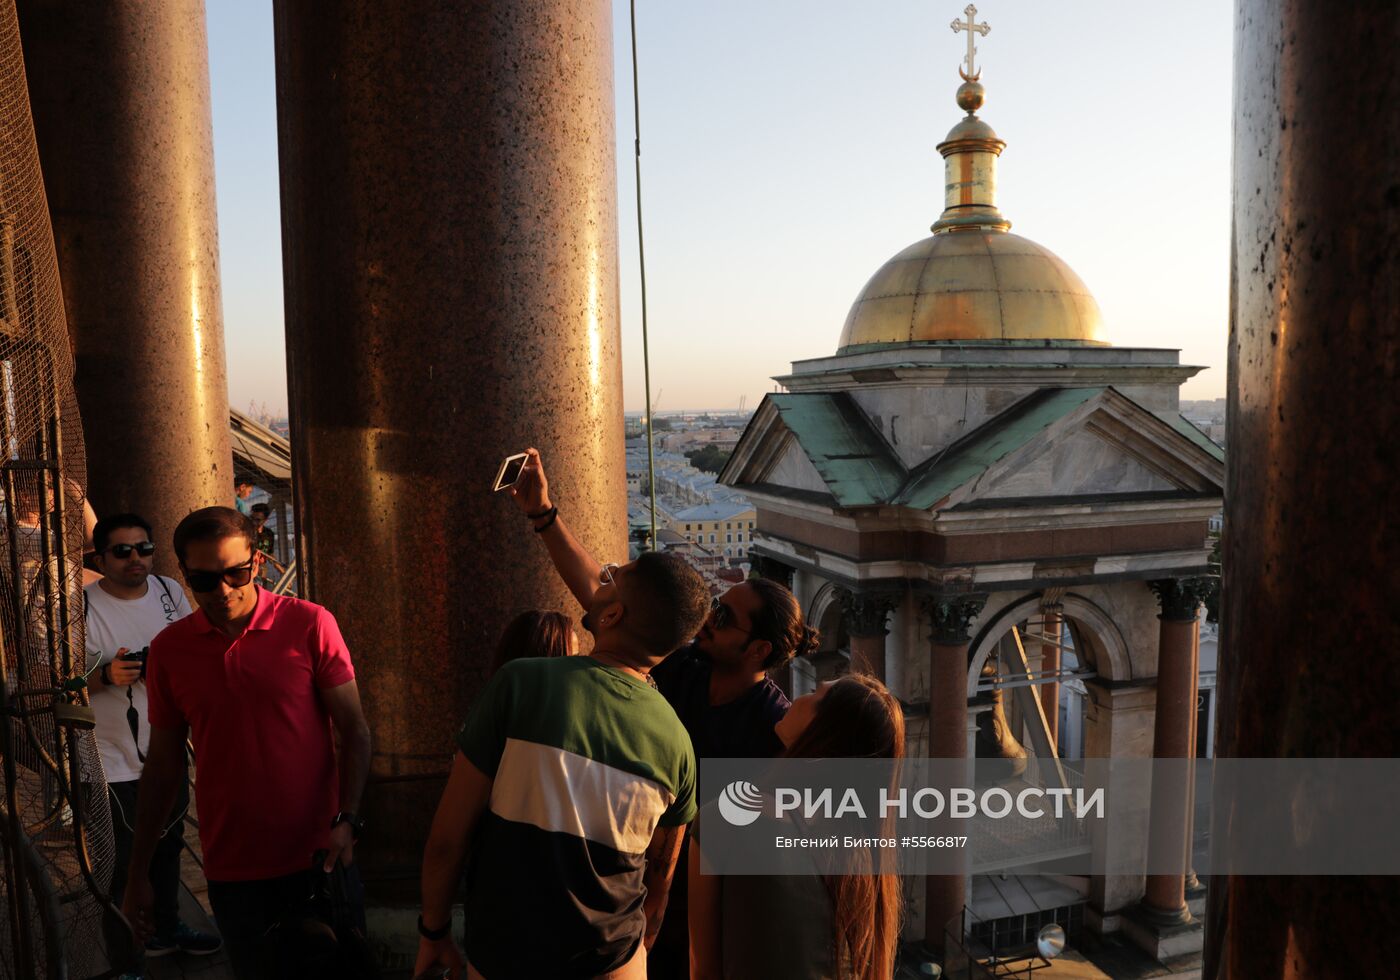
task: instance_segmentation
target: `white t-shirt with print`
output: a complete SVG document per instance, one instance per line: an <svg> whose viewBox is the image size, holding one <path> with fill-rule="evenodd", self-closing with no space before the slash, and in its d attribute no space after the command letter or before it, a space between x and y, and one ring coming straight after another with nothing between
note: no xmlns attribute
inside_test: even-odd
<svg viewBox="0 0 1400 980"><path fill-rule="evenodd" d="M153 574L148 577L146 594L139 599L127 600L111 596L96 582L86 587L86 650L89 670L96 674L98 662L111 663L121 647L136 652L148 647L151 640L168 625L190 614L191 610L183 590L173 581ZM142 756L148 751L150 734L147 716L146 682L138 680L128 688L116 686L91 688L91 704L96 717L95 734L107 782L122 782L140 779L142 764L127 716L128 707L134 707L138 717L139 748Z"/></svg>

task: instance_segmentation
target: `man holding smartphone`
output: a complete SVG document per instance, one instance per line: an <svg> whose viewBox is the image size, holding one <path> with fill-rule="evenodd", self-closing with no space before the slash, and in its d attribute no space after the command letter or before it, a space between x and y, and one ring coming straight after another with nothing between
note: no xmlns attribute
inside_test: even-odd
<svg viewBox="0 0 1400 980"><path fill-rule="evenodd" d="M150 739L144 657L152 639L170 624L190 614L190 606L180 585L151 572L155 548L149 523L137 514L116 514L99 521L94 529L95 567L103 576L85 589L86 634L91 702L96 721L95 735L108 786L116 853L112 887L113 901L120 903L124 892L136 818L139 782ZM168 814L148 868L155 897L155 934L145 945L145 956L161 956L180 951L206 956L222 947L220 938L196 931L179 921L178 904L184 813L188 805L188 785L182 778L174 808Z"/></svg>

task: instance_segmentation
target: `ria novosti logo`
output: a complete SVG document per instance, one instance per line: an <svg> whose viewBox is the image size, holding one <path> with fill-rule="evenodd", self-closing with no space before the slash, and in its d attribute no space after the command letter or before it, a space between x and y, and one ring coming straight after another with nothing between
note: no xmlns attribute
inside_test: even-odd
<svg viewBox="0 0 1400 980"><path fill-rule="evenodd" d="M763 805L763 798L758 788L752 783L737 779L727 785L717 799L718 809L726 821L735 826L747 826L756 821L761 814Z"/></svg>

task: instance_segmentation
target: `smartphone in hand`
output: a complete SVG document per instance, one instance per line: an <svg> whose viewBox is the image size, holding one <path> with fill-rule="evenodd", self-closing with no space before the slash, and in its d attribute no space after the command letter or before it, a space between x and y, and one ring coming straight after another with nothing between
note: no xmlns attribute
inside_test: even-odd
<svg viewBox="0 0 1400 980"><path fill-rule="evenodd" d="M502 461L498 470L493 487L493 492L497 492L514 486L522 473L529 456L525 452L509 456Z"/></svg>

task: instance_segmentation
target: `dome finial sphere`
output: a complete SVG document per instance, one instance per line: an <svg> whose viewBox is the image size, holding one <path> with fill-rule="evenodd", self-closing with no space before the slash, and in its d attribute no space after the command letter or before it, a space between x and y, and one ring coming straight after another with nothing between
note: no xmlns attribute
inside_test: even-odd
<svg viewBox="0 0 1400 980"><path fill-rule="evenodd" d="M969 113L975 113L985 103L985 88L979 81L969 80L962 83L957 90L956 95L957 105Z"/></svg>

